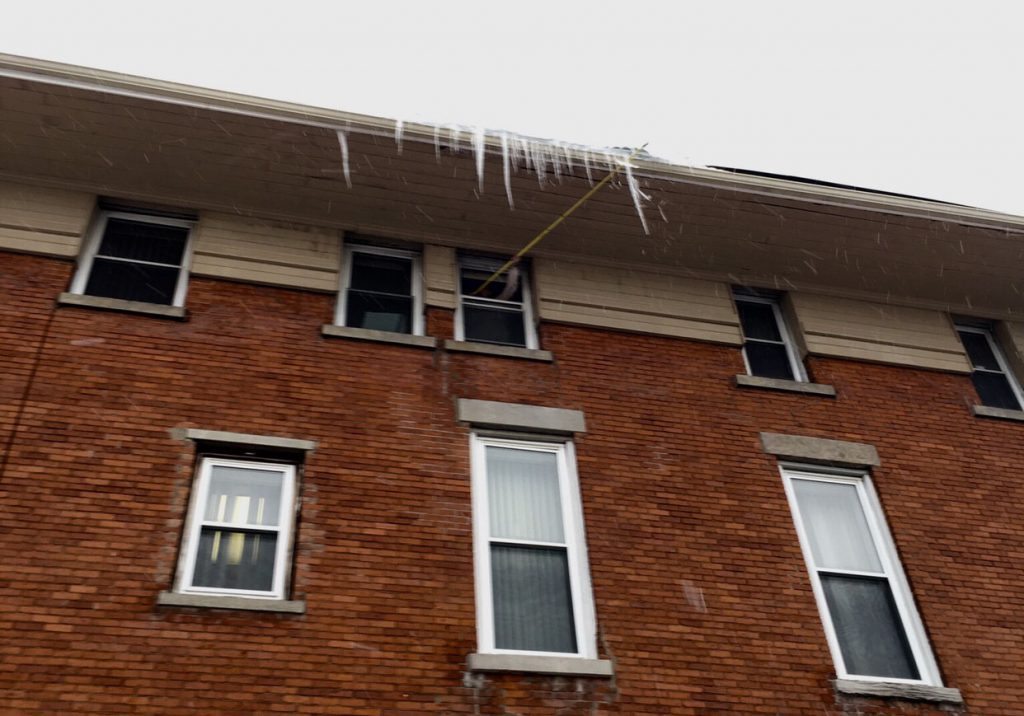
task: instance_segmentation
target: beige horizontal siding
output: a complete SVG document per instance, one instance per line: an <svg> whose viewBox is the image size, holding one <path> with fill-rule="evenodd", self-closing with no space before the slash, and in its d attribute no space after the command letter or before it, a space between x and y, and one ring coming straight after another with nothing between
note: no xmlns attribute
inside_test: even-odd
<svg viewBox="0 0 1024 716"><path fill-rule="evenodd" d="M1010 367L1018 381L1024 383L1024 323L1007 321L997 324L997 337L1005 354Z"/></svg>
<svg viewBox="0 0 1024 716"><path fill-rule="evenodd" d="M955 372L971 372L965 353L947 315L942 312L793 292L790 297L803 344L809 354L864 360Z"/></svg>
<svg viewBox="0 0 1024 716"><path fill-rule="evenodd" d="M718 283L630 270L538 259L534 263L535 278L540 319L546 320L739 345L741 340L737 317L728 286Z"/></svg>
<svg viewBox="0 0 1024 716"><path fill-rule="evenodd" d="M39 187L9 182L0 182L0 249L67 257L77 256L96 201L95 196L89 193Z"/></svg>
<svg viewBox="0 0 1024 716"><path fill-rule="evenodd" d="M296 226L221 214L203 213L197 225L191 270L192 275L214 277L258 283L333 292L338 290L342 239L336 230Z"/></svg>
<svg viewBox="0 0 1024 716"><path fill-rule="evenodd" d="M457 296L455 260L455 252L454 248L432 245L425 245L423 252L423 280L426 305L451 309L456 307Z"/></svg>

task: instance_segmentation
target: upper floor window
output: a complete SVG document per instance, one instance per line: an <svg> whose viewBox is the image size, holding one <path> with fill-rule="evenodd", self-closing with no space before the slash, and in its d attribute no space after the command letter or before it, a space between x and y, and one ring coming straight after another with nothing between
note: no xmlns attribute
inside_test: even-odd
<svg viewBox="0 0 1024 716"><path fill-rule="evenodd" d="M472 449L473 509L479 652L492 653L513 652L595 658L596 652L594 613L583 530L583 520L571 443L544 443L473 436Z"/></svg>
<svg viewBox="0 0 1024 716"><path fill-rule="evenodd" d="M217 594L284 599L289 571L288 556L291 550L291 533L295 499L295 465L208 457L201 459L191 498L190 512L181 550L177 591L186 593Z"/></svg>
<svg viewBox="0 0 1024 716"><path fill-rule="evenodd" d="M733 293L744 339L743 354L747 371L751 376L797 381L807 381L807 376L783 316L777 296L734 288Z"/></svg>
<svg viewBox="0 0 1024 716"><path fill-rule="evenodd" d="M71 288L72 293L165 305L184 306L193 221L149 214L120 211L102 211L84 247L79 267Z"/></svg>
<svg viewBox="0 0 1024 716"><path fill-rule="evenodd" d="M815 595L839 677L881 681L911 682L940 685L938 671L879 505L865 473L784 467L782 473Z"/></svg>
<svg viewBox="0 0 1024 716"><path fill-rule="evenodd" d="M456 340L536 348L537 342L534 328L528 274L524 266L516 265L494 277L494 273L505 263L500 260L462 256L459 261L459 303L456 324Z"/></svg>
<svg viewBox="0 0 1024 716"><path fill-rule="evenodd" d="M346 264L343 273L343 283L337 307L336 324L349 327L419 335L423 335L422 283L419 256L409 251L367 246L347 246L345 252Z"/></svg>
<svg viewBox="0 0 1024 716"><path fill-rule="evenodd" d="M990 328L978 325L957 324L956 328L972 366L972 381L983 405L1011 410L1021 410L1024 405L1024 395L1017 380L1010 370L1003 354Z"/></svg>

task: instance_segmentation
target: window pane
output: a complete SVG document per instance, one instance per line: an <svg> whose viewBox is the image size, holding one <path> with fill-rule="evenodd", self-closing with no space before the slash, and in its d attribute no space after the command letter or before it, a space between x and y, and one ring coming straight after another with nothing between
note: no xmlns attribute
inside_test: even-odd
<svg viewBox="0 0 1024 716"><path fill-rule="evenodd" d="M173 302L180 269L104 259L97 257L93 262L87 284L84 293L87 295L169 305Z"/></svg>
<svg viewBox="0 0 1024 716"><path fill-rule="evenodd" d="M810 480L794 479L792 483L800 513L816 566L825 569L839 569L881 573L882 569L855 485Z"/></svg>
<svg viewBox="0 0 1024 716"><path fill-rule="evenodd" d="M505 649L573 653L577 652L566 549L556 548L535 548L501 545L491 545L492 581L496 648Z"/></svg>
<svg viewBox="0 0 1024 716"><path fill-rule="evenodd" d="M1007 377L1002 373L975 371L971 377L982 404L986 406L1014 410L1020 410L1021 406L1014 393Z"/></svg>
<svg viewBox="0 0 1024 716"><path fill-rule="evenodd" d="M462 314L465 340L516 346L526 346L524 320L522 310L507 310L464 304Z"/></svg>
<svg viewBox="0 0 1024 716"><path fill-rule="evenodd" d="M821 581L847 672L854 675L915 679L920 678L912 653L887 580L822 574Z"/></svg>
<svg viewBox="0 0 1024 716"><path fill-rule="evenodd" d="M460 287L461 295L468 297L472 296L518 302L522 302L522 271L514 267L496 278L480 293L476 295L475 291L493 274L493 270L462 268L460 272Z"/></svg>
<svg viewBox="0 0 1024 716"><path fill-rule="evenodd" d="M777 341L782 340L775 314L772 305L768 304L737 300L736 305L744 336L748 338Z"/></svg>
<svg viewBox="0 0 1024 716"><path fill-rule="evenodd" d="M487 447L486 456L491 537L563 543L564 539L556 454L552 453L496 447Z"/></svg>
<svg viewBox="0 0 1024 716"><path fill-rule="evenodd" d="M279 521L281 492L283 475L278 471L233 467L217 465L212 467L209 485L209 495L203 521L224 522L237 525L264 526L277 526Z"/></svg>
<svg viewBox="0 0 1024 716"><path fill-rule="evenodd" d="M98 252L99 256L117 257L180 266L189 232L186 228L155 224L118 218L109 218Z"/></svg>
<svg viewBox="0 0 1024 716"><path fill-rule="evenodd" d="M411 333L413 302L412 297L393 296L349 290L347 296L345 326L402 333Z"/></svg>
<svg viewBox="0 0 1024 716"><path fill-rule="evenodd" d="M412 261L408 258L392 257L354 251L351 255L352 264L350 284L350 289L363 290L405 296L411 296L412 274Z"/></svg>
<svg viewBox="0 0 1024 716"><path fill-rule="evenodd" d="M793 380L794 376L788 354L784 345L746 341L744 349L750 369L751 375L763 377Z"/></svg>
<svg viewBox="0 0 1024 716"><path fill-rule="evenodd" d="M193 579L193 586L216 588L272 591L277 535L273 533L249 533L238 531L202 528Z"/></svg>
<svg viewBox="0 0 1024 716"><path fill-rule="evenodd" d="M1002 371L986 337L982 334L969 331L961 331L959 334L962 342L974 367L998 371Z"/></svg>

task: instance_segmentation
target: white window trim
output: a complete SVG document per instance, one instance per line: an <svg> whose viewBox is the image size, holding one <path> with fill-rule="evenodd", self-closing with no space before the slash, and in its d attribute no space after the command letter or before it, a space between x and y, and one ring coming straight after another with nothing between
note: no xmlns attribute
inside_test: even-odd
<svg viewBox="0 0 1024 716"><path fill-rule="evenodd" d="M966 324L957 322L954 326L957 332L966 332L981 335L985 338L991 350L1002 373L1006 378L1019 405L1024 411L1024 390L1014 373L1010 368L1004 357L1002 350L991 329L986 327ZM993 373L996 372L988 369L976 369L968 354L968 359L971 363L972 372L980 372Z"/></svg>
<svg viewBox="0 0 1024 716"><path fill-rule="evenodd" d="M582 507L573 445L571 441L553 443L482 436L474 432L471 436L472 505L474 532L474 558L478 649L480 653L595 659L597 654L595 610L588 564ZM559 479L577 649L576 653L499 649L494 646L493 599L491 580L489 510L485 451L488 446L502 447L552 453L556 455Z"/></svg>
<svg viewBox="0 0 1024 716"><path fill-rule="evenodd" d="M175 592L186 594L237 596L282 600L286 598L292 550L292 529L294 513L297 508L295 497L296 465L242 459L202 458L194 481L179 559ZM281 472L282 484L272 589L267 591L236 589L224 589L193 586L195 566L208 498L208 490L212 469L217 466L236 467Z"/></svg>
<svg viewBox="0 0 1024 716"><path fill-rule="evenodd" d="M185 219L178 219L139 212L104 210L99 213L89 232L81 252L78 269L71 285L70 293L84 296L94 261L110 218L123 219L144 223L170 226L187 229L188 233L183 253L174 295L171 306L182 308L186 299L195 233L195 222ZM171 268L172 264L154 264ZM135 261L128 261L134 263L146 263Z"/></svg>
<svg viewBox="0 0 1024 716"><path fill-rule="evenodd" d="M334 325L346 327L347 293L351 283L353 264L353 253L360 253L407 259L411 260L411 287L413 301L412 310L412 335L423 336L425 331L422 259L420 252L359 244L346 244L343 251L344 266L340 274L340 283L334 321Z"/></svg>
<svg viewBox="0 0 1024 716"><path fill-rule="evenodd" d="M463 319L463 305L465 296L462 292L462 286L461 273L463 268L471 268L480 270L495 271L501 267L504 262L500 260L469 256L461 256L456 263L456 285L458 293L458 298L456 307L454 332L456 341L466 341ZM525 349L538 349L539 347L534 317L530 273L525 266L520 265L520 282L522 289L522 316L524 323ZM502 302L513 304L517 302Z"/></svg>
<svg viewBox="0 0 1024 716"><path fill-rule="evenodd" d="M802 361L796 351L793 337L781 311L778 299L736 293L734 290L733 296L735 303L744 302L765 304L771 307L793 375L793 381L798 382L808 382L809 379ZM754 377L747 355L746 346L747 341L762 343L777 344L776 342L760 339L748 338L744 333L743 338L744 344L741 352L743 357L746 373ZM740 328L742 334L742 321L740 321Z"/></svg>
<svg viewBox="0 0 1024 716"><path fill-rule="evenodd" d="M915 605L907 579L899 559L879 502L868 473L862 470L850 470L788 463L780 465L780 471L803 553L826 636L835 666L838 678L864 682L942 686L939 670L927 638L923 623ZM862 509L900 617L920 678L916 680L853 674L847 671L816 566L792 485L794 478L852 485L856 487ZM842 570L823 570L835 573Z"/></svg>

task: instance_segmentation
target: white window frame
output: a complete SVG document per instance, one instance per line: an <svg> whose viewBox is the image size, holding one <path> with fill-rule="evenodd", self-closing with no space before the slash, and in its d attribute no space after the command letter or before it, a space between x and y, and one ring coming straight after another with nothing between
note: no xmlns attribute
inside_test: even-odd
<svg viewBox="0 0 1024 716"><path fill-rule="evenodd" d="M420 252L359 244L346 244L343 253L344 266L341 272L340 283L334 322L338 326L346 326L347 295L351 282L354 264L353 253L362 253L411 260L411 278L412 316L411 335L423 336L425 331L422 263L422 258ZM363 327L353 327L359 329Z"/></svg>
<svg viewBox="0 0 1024 716"><path fill-rule="evenodd" d="M297 507L295 498L296 466L282 463L209 457L203 457L200 462L192 488L189 511L180 553L175 592L190 594L238 596L281 600L286 598L290 573L294 517ZM193 581L202 527L221 526L225 529L238 529L237 525L209 522L204 519L209 496L209 486L213 468L218 466L280 472L282 476L280 509L277 528L267 527L266 532L276 531L277 538L272 589L268 591L217 588L194 586Z"/></svg>
<svg viewBox="0 0 1024 716"><path fill-rule="evenodd" d="M1012 392L1016 398L1021 410L1024 410L1024 392L1019 381L1007 363L1000 346L991 329L984 326L967 324L955 321L954 327L957 332L966 332L981 335L985 338L1001 371L993 371L989 369L975 367L968 354L968 359L971 363L972 372L1001 373L1006 377ZM966 346L964 350L966 355Z"/></svg>
<svg viewBox="0 0 1024 716"><path fill-rule="evenodd" d="M797 382L808 382L809 379L804 365L797 353L794 340L781 310L779 300L775 298L756 296L738 293L734 289L733 293L734 303L744 302L764 304L770 306L778 328L793 375L793 380ZM747 342L764 343L772 345L779 345L779 342L747 337L743 331L741 320L740 327L744 343L742 352L746 373L753 376L746 349Z"/></svg>
<svg viewBox="0 0 1024 716"><path fill-rule="evenodd" d="M877 683L898 683L942 686L941 677L920 616L915 605L909 585L898 556L879 501L867 471L783 463L780 468L787 496L826 636L838 678ZM886 579L889 585L920 679L916 680L855 674L847 671L821 582L819 571L863 577L869 573L847 570L818 568L815 564L813 554L796 498L793 481L798 479L851 485L856 488L864 515ZM871 572L872 577L880 576Z"/></svg>
<svg viewBox="0 0 1024 716"><path fill-rule="evenodd" d="M144 223L182 228L188 231L180 265L121 259L117 257L99 257L131 263L179 269L179 273L171 306L183 307L186 299L194 239L195 222L187 219L179 219L144 213L112 210L104 210L99 213L90 230L80 256L78 269L70 287L70 293L84 295L94 262L110 219L121 219Z"/></svg>
<svg viewBox="0 0 1024 716"><path fill-rule="evenodd" d="M592 588L589 572L582 508L574 449L571 441L555 443L492 437L472 433L471 440L472 504L474 532L474 560L477 618L477 639L479 653L527 655L592 659L597 657L595 616ZM577 649L577 653L499 649L495 647L491 574L491 538L486 466L486 450L490 446L550 453L555 455L558 468L560 494ZM501 539L497 542L544 545L548 543Z"/></svg>
<svg viewBox="0 0 1024 716"><path fill-rule="evenodd" d="M461 275L463 268L468 268L493 272L499 269L505 262L501 260L470 256L460 256L456 264L456 282L458 297L455 319L455 341L466 341L463 317L464 298L468 298L462 293L462 282ZM535 324L531 286L530 273L526 266L519 264L520 284L522 288L522 317L524 324L525 349L535 349L539 347ZM505 306L520 305L519 302L490 299L469 296L474 300Z"/></svg>

